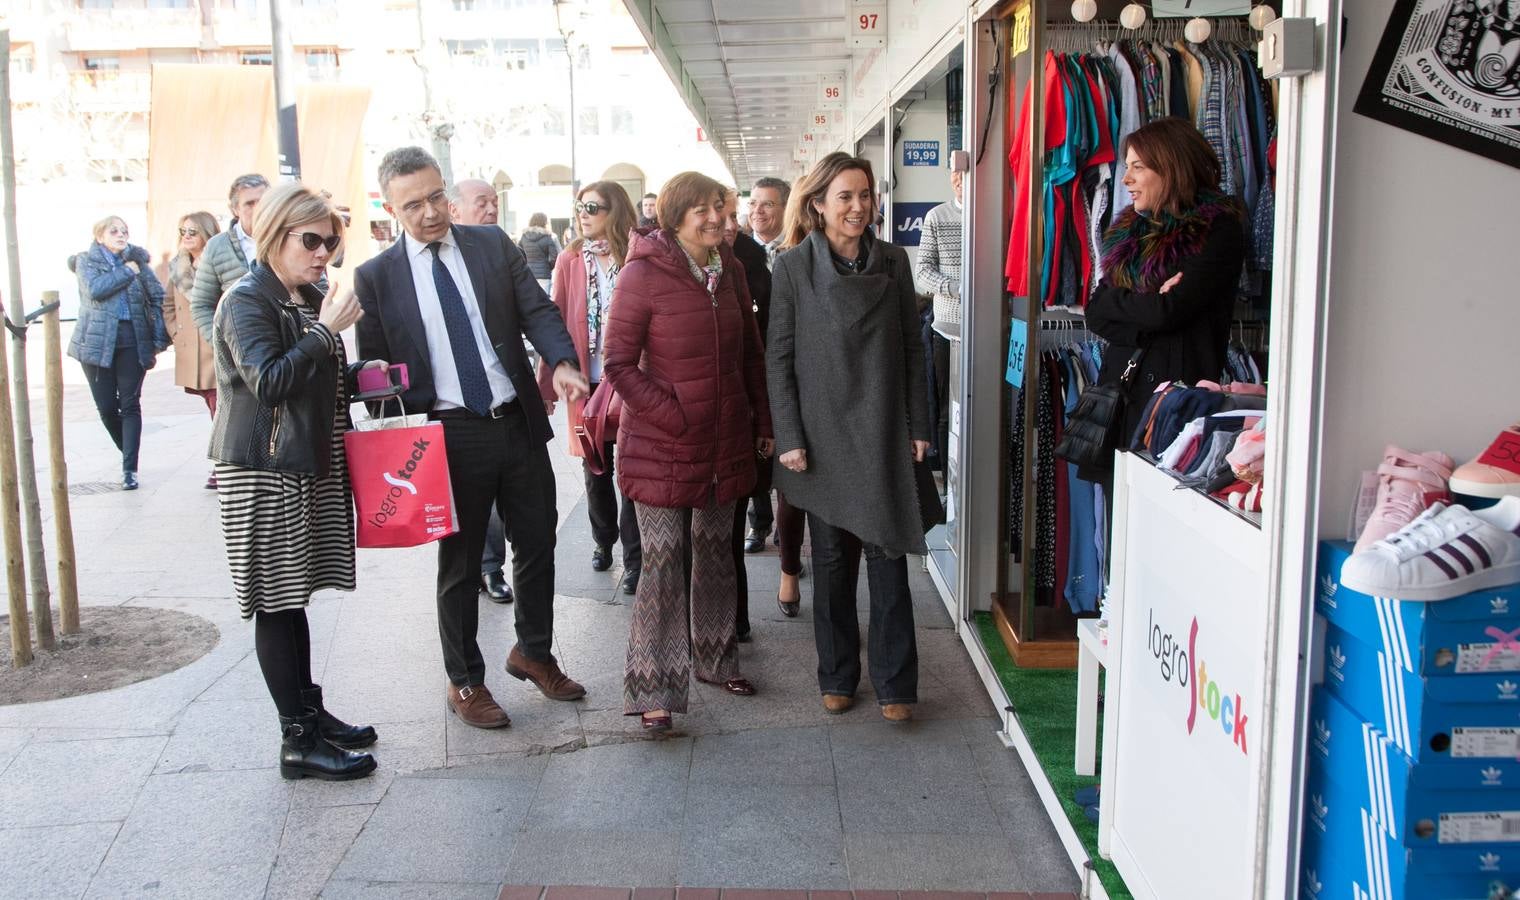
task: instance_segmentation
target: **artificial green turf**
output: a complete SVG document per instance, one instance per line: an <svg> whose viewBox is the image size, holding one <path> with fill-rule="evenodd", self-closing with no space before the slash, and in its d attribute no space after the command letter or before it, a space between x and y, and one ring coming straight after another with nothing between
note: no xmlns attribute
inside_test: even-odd
<svg viewBox="0 0 1520 900"><path fill-rule="evenodd" d="M1015 667L990 612L975 613L977 626L990 662L1003 685L1021 725L1044 772L1087 853L1109 897L1115 900L1130 900L1132 896L1112 863L1100 857L1097 848L1097 825L1088 821L1082 809L1071 798L1077 789L1096 784L1099 779L1074 774L1077 677L1075 669L1028 669ZM1101 716L1098 739L1101 748Z"/></svg>

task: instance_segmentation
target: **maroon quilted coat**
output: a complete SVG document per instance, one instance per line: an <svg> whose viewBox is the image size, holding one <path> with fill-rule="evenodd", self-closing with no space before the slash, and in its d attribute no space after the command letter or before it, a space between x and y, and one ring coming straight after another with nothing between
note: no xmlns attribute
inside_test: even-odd
<svg viewBox="0 0 1520 900"><path fill-rule="evenodd" d="M618 434L617 484L625 497L647 505L668 508L702 508L713 500L722 505L751 493L755 481L756 439L772 435L765 381L764 353L744 278L727 247L720 248L723 271L715 297L691 273L686 255L673 235L647 227L634 232L627 261L619 276L604 331L604 375L625 402Z"/></svg>

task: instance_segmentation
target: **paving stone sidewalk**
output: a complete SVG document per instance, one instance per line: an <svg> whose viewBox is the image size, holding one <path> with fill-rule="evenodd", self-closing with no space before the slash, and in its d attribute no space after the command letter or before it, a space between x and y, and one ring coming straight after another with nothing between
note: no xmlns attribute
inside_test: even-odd
<svg viewBox="0 0 1520 900"><path fill-rule="evenodd" d="M435 549L360 551L357 593L319 595L310 608L316 670L332 710L379 729L377 776L353 783L286 782L276 772L277 723L253 654L251 628L237 617L222 549L215 493L202 489L209 422L202 404L172 386L173 358L165 356L148 378L140 492L106 490L117 477L118 459L79 379L70 375L66 412L71 480L102 488L72 501L83 604L171 607L210 619L222 632L211 653L177 672L124 688L60 701L0 707L0 892L9 898L106 897L498 897L504 885L568 885L637 888L687 887L862 891L1073 892L1078 883L1016 755L997 742L995 713L927 577L911 559L921 661L919 719L895 728L881 721L867 684L856 709L843 716L826 716L818 700L807 581L801 618L785 619L774 604L779 568L774 550L748 560L755 642L741 647L741 665L760 693L744 699L695 683L691 709L670 738L649 741L619 707L630 604L615 588L620 571L593 573L579 464L563 453L563 420L555 449L561 525L557 562L556 655L590 693L579 703L551 703L500 670L512 641L511 610L482 600L481 644L493 667L487 682L514 719L510 729L472 730L447 714L433 600Z"/></svg>

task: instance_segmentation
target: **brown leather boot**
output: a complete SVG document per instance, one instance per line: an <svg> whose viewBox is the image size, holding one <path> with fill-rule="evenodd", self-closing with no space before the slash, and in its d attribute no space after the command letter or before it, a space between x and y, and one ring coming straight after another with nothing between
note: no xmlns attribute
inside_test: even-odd
<svg viewBox="0 0 1520 900"><path fill-rule="evenodd" d="M847 711L853 706L854 700L853 696L848 696L832 694L824 694L822 699L823 705L826 711L832 714L841 714Z"/></svg>
<svg viewBox="0 0 1520 900"><path fill-rule="evenodd" d="M447 691L448 708L466 724L476 728L489 729L505 727L510 725L510 718L494 699L489 690L483 685L462 687L450 684Z"/></svg>
<svg viewBox="0 0 1520 900"><path fill-rule="evenodd" d="M913 715L913 705L902 703L882 704L881 712L885 720L894 723L903 723L911 720Z"/></svg>
<svg viewBox="0 0 1520 900"><path fill-rule="evenodd" d="M565 675L552 655L547 662L540 662L529 659L515 644L506 661L506 672L519 680L531 681L548 699L566 701L580 699L586 695L585 688Z"/></svg>

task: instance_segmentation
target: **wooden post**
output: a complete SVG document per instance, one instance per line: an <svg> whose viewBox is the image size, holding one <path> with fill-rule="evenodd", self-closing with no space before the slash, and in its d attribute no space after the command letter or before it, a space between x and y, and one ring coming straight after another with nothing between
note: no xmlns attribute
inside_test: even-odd
<svg viewBox="0 0 1520 900"><path fill-rule="evenodd" d="M55 645L35 463L26 354L26 313L20 273L20 259L15 188L14 140L7 80L4 105L0 107L0 178L3 182L4 196L3 216L6 233L6 253L9 276L8 306L12 360L12 400L15 432L16 474L20 490L21 512L25 516L27 565L30 569L32 612L37 642L42 649L52 649Z"/></svg>
<svg viewBox="0 0 1520 900"><path fill-rule="evenodd" d="M62 634L74 634L80 631L76 562L63 435L63 398L61 333L59 312L56 308L45 314L43 322L45 351L45 380L51 481L58 574L58 595ZM56 304L60 298L57 291L47 291L42 293L43 305Z"/></svg>
<svg viewBox="0 0 1520 900"><path fill-rule="evenodd" d="M33 656L30 642L26 601L26 582L23 558L15 458L16 452L10 402L8 368L3 353L0 353L0 522L3 532L10 619L10 631L13 665L17 668L30 664ZM4 150L9 151L11 147L10 84L10 49L9 29L0 29L0 129ZM12 192L6 191L5 205L12 213L10 220L14 224L14 200ZM9 240L14 240L14 227L9 227Z"/></svg>

